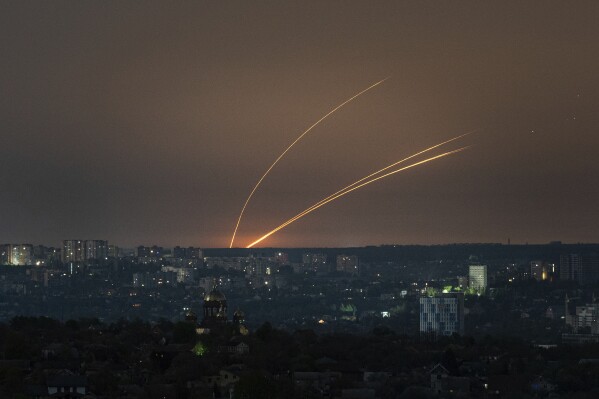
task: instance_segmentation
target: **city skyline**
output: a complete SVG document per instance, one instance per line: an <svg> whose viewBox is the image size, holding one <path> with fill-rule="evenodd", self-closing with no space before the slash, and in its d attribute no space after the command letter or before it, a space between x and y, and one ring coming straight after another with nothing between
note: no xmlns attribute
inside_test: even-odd
<svg viewBox="0 0 599 399"><path fill-rule="evenodd" d="M599 190L593 183L599 178L598 54L599 6L595 2L561 3L504 2L492 5L466 1L449 4L390 2L311 3L304 6L235 3L125 4L117 2L91 3L5 3L0 6L0 31L6 39L1 49L0 82L5 94L0 102L0 156L4 160L0 173L0 243L58 244L67 238L98 239L129 247L145 244L227 248L243 201L261 174L299 134L337 105L374 82L390 78L326 119L286 155L263 183L248 206L234 245L242 248L332 192L403 157L474 129L478 132L467 140L471 150L375 183L309 215L259 244L266 247L343 247L388 244L431 244L473 242L530 243L599 241L599 227L595 216Z"/></svg>

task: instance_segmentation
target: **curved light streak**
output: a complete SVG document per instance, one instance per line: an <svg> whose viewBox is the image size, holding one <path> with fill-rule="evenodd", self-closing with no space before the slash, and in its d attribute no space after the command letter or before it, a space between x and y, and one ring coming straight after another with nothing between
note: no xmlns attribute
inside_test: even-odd
<svg viewBox="0 0 599 399"><path fill-rule="evenodd" d="M436 156L420 161L371 179L365 182L355 186L336 195L329 196L329 199L323 200L290 219L276 228L267 233L257 240L247 246L248 249L259 243L273 234L306 215L334 200L362 187L389 176L422 164L453 154L463 151L469 148L471 146L466 146L452 151L446 152Z"/></svg>
<svg viewBox="0 0 599 399"><path fill-rule="evenodd" d="M246 200L242 208L235 227L231 240L229 248L232 248L238 228L240 224L245 210L250 200L257 189L265 178L273 168L293 146L305 136L309 132L329 116L347 104L361 95L389 79L388 77L375 83L351 97L331 110L308 128L286 148L270 166L254 186Z"/></svg>
<svg viewBox="0 0 599 399"><path fill-rule="evenodd" d="M334 196L358 184L391 168L411 159L444 145L464 137L473 133L477 131L478 129L473 130L440 143L423 150L407 157L401 160L396 162L366 176L330 195L312 206L304 211L305 212L314 207Z"/></svg>

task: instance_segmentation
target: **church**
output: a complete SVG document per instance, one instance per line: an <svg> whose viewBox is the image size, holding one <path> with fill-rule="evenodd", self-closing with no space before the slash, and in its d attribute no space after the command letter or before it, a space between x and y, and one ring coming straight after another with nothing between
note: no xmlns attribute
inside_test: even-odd
<svg viewBox="0 0 599 399"><path fill-rule="evenodd" d="M228 321L227 308L227 302L226 295L214 288L204 296L203 313L203 321L198 326L196 314L191 310L186 313L185 320L196 325L196 332L199 334L207 334L213 331L223 330L227 326L232 325L238 334L247 335L248 330L245 326L244 313L239 309L234 312L232 321Z"/></svg>

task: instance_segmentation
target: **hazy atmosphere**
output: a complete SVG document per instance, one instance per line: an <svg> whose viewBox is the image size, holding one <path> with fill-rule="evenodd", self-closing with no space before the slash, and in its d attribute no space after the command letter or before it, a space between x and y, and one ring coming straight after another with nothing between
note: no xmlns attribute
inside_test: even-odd
<svg viewBox="0 0 599 399"><path fill-rule="evenodd" d="M389 243L513 242L598 242L599 155L599 2L543 2L245 2L34 2L0 2L0 183L0 241L57 244L68 237L99 238L123 245L146 243L226 247L248 192L276 157L309 126L345 100L381 79L390 78L340 109L311 131L280 161L253 196L240 226L236 246L243 246L328 195L366 175L415 152L468 131L478 130L450 148L474 145L466 151L406 171L367 186L325 206L262 242L263 246L356 246Z"/></svg>

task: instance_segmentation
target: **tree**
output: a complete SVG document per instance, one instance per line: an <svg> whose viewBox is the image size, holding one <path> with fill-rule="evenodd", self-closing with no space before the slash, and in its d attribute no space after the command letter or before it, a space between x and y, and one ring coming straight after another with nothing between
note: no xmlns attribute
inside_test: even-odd
<svg viewBox="0 0 599 399"><path fill-rule="evenodd" d="M174 325L173 330L173 339L175 343L193 343L197 336L195 326L191 323L183 322L179 322Z"/></svg>
<svg viewBox="0 0 599 399"><path fill-rule="evenodd" d="M272 325L268 322L265 322L263 325L256 330L255 335L260 339L264 341L268 340L271 336L273 331Z"/></svg>
<svg viewBox="0 0 599 399"><path fill-rule="evenodd" d="M262 372L254 371L241 376L239 381L235 388L234 399L275 399L276 389L271 380L270 382Z"/></svg>

